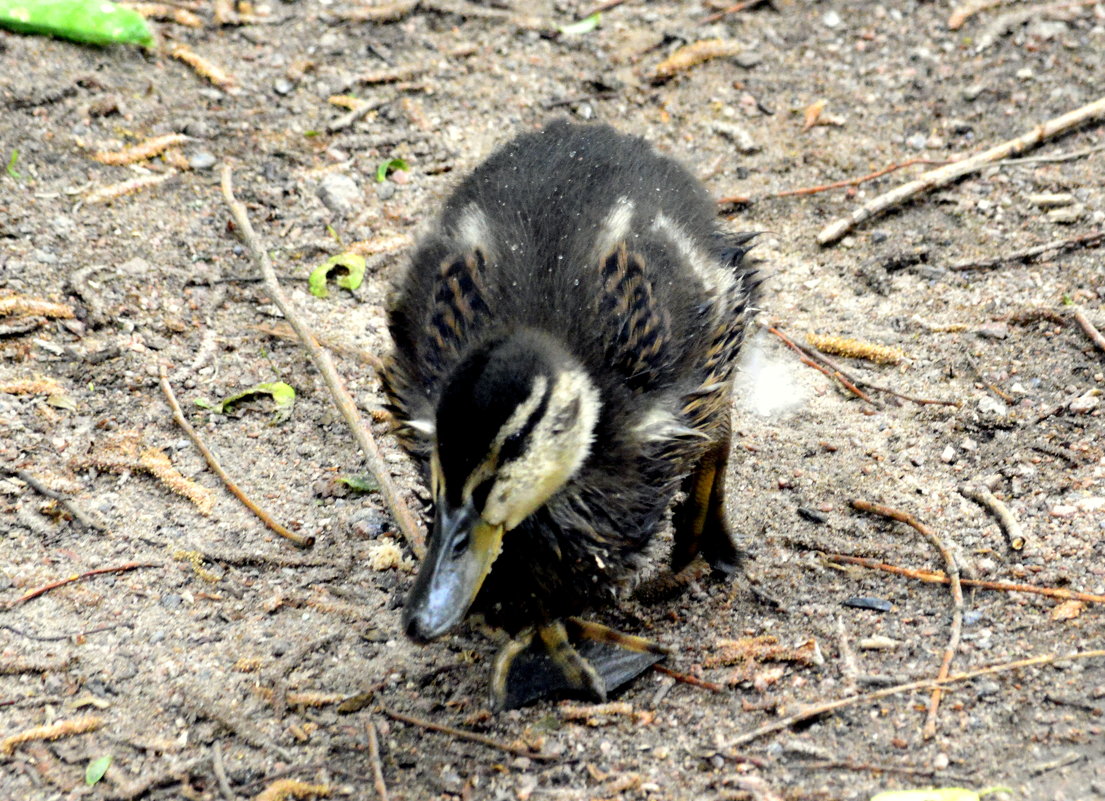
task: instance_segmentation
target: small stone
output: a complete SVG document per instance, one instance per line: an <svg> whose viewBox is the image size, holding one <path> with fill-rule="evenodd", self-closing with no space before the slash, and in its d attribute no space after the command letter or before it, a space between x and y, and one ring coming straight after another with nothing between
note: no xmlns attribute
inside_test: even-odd
<svg viewBox="0 0 1105 801"><path fill-rule="evenodd" d="M744 127L733 123L723 122L715 122L711 127L716 132L733 142L741 153L749 154L759 151L761 147Z"/></svg>
<svg viewBox="0 0 1105 801"><path fill-rule="evenodd" d="M947 769L950 763L950 760L947 754L939 753L933 760L932 765L935 770L941 771Z"/></svg>
<svg viewBox="0 0 1105 801"><path fill-rule="evenodd" d="M206 151L197 151L188 156L188 162L191 169L198 171L202 171L210 169L215 165L217 160L213 153Z"/></svg>
<svg viewBox="0 0 1105 801"><path fill-rule="evenodd" d="M1076 201L1075 197L1069 193L1032 193L1026 195L1025 199L1029 202L1041 208L1055 208L1074 204Z"/></svg>
<svg viewBox="0 0 1105 801"><path fill-rule="evenodd" d="M390 199L396 194L397 186L391 182L384 182L376 185L376 192L377 196L382 202Z"/></svg>
<svg viewBox="0 0 1105 801"><path fill-rule="evenodd" d="M881 612L888 612L892 610L893 605L884 599L862 596L847 598L842 602L844 606L854 608L871 610Z"/></svg>
<svg viewBox="0 0 1105 801"><path fill-rule="evenodd" d="M860 649L865 650L893 650L899 648L902 644L900 641L880 635L860 639L857 644Z"/></svg>
<svg viewBox="0 0 1105 801"><path fill-rule="evenodd" d="M1084 216L1085 208L1082 204L1075 203L1071 205L1053 209L1047 212L1047 217L1050 221L1061 224L1071 224L1077 222Z"/></svg>
<svg viewBox="0 0 1105 801"><path fill-rule="evenodd" d="M762 62L764 57L760 52L752 50L739 52L733 59L741 68L750 69L756 66Z"/></svg>
<svg viewBox="0 0 1105 801"><path fill-rule="evenodd" d="M1048 513L1053 517L1060 518L1068 518L1074 516L1078 511L1077 507L1071 505L1067 505L1057 504L1059 505L1052 506Z"/></svg>
<svg viewBox="0 0 1105 801"><path fill-rule="evenodd" d="M981 84L974 84L962 90L962 96L966 101L971 102L978 99L986 89L985 85Z"/></svg>
<svg viewBox="0 0 1105 801"><path fill-rule="evenodd" d="M924 150L927 144L927 136L923 133L915 133L907 138L906 143L909 147L915 150Z"/></svg>
<svg viewBox="0 0 1105 801"><path fill-rule="evenodd" d="M1075 414L1086 414L1091 412L1099 406L1100 402L1100 398L1094 394L1088 393L1070 402L1068 407L1071 412Z"/></svg>
<svg viewBox="0 0 1105 801"><path fill-rule="evenodd" d="M295 86L293 82L285 78L278 78L274 83L274 91L278 94L284 96L289 94L293 91Z"/></svg>
<svg viewBox="0 0 1105 801"><path fill-rule="evenodd" d="M355 208L361 204L361 194L360 189L354 180L348 175L341 173L330 173L323 178L316 189L316 195L326 208L330 210L334 215L342 217L348 216Z"/></svg>
<svg viewBox="0 0 1105 801"><path fill-rule="evenodd" d="M159 601L160 605L167 609L175 609L180 607L183 603L183 599L181 595L174 593L169 593L162 596Z"/></svg>
<svg viewBox="0 0 1105 801"><path fill-rule="evenodd" d="M947 464L951 464L955 462L957 458L957 453L955 447L949 444L943 450L940 457L943 462Z"/></svg>
<svg viewBox="0 0 1105 801"><path fill-rule="evenodd" d="M1008 412L1006 405L1001 401L988 395L979 399L977 406L979 412L985 415L1001 416L1002 417L1006 416Z"/></svg>
<svg viewBox="0 0 1105 801"><path fill-rule="evenodd" d="M838 13L834 10L830 10L822 16L822 22L827 28L834 29L841 25L842 19Z"/></svg>
<svg viewBox="0 0 1105 801"><path fill-rule="evenodd" d="M984 324L975 329L975 333L985 338L998 339L1004 339L1008 337L1009 333L1009 328L1008 324L1001 322L990 323Z"/></svg>
<svg viewBox="0 0 1105 801"><path fill-rule="evenodd" d="M999 694L1001 691L1001 686L995 681L991 679L984 679L977 682L975 686L976 691L979 697L985 697Z"/></svg>

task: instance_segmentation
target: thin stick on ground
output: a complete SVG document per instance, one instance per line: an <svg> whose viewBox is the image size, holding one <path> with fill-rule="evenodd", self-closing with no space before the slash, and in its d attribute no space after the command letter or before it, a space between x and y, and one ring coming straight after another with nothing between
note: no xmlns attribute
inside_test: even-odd
<svg viewBox="0 0 1105 801"><path fill-rule="evenodd" d="M433 731L516 755L540 761L552 761L558 758L554 755L540 752L498 741L488 736L423 719L395 711L381 705L379 708L382 713L391 719Z"/></svg>
<svg viewBox="0 0 1105 801"><path fill-rule="evenodd" d="M698 24L703 25L710 24L719 20L730 14L750 9L766 1L764 0L742 0L705 17L700 20Z"/></svg>
<svg viewBox="0 0 1105 801"><path fill-rule="evenodd" d="M90 529L105 532L109 530L107 526L88 515L80 505L63 493L51 489L29 472L24 470L0 466L0 474L5 474L19 479L43 496L56 500L65 507L77 522Z"/></svg>
<svg viewBox="0 0 1105 801"><path fill-rule="evenodd" d="M370 716L365 725L368 739L369 753L373 774L374 785L380 801L389 801L388 791L384 778L377 731L375 722Z"/></svg>
<svg viewBox="0 0 1105 801"><path fill-rule="evenodd" d="M1009 546L1012 550L1019 551L1024 548L1026 541L1022 528L1007 506L992 494L986 487L966 485L958 489L962 495L982 506L993 515L1005 537Z"/></svg>
<svg viewBox="0 0 1105 801"><path fill-rule="evenodd" d="M1105 337L1101 333L1086 316L1081 309L1075 309L1073 313L1073 317L1078 324L1096 346L1103 351L1105 351Z"/></svg>
<svg viewBox="0 0 1105 801"><path fill-rule="evenodd" d="M718 684L701 679L689 674L679 672L660 664L653 664L652 669L657 672L674 679L675 681L704 689L718 693L723 692L724 688Z"/></svg>
<svg viewBox="0 0 1105 801"><path fill-rule="evenodd" d="M1105 649L1065 654L1051 654L1038 656L955 674L942 679L923 679L878 690L865 694L812 705L796 713L741 735L723 745L717 750L725 750L745 745L768 734L783 730L802 722L842 709L903 693L930 688L934 686L941 687L987 675L991 675L1029 667L1044 665L1064 661L1075 661L1105 657Z"/></svg>
<svg viewBox="0 0 1105 801"><path fill-rule="evenodd" d="M964 604L958 565L951 551L937 532L917 520L911 515L903 511L853 498L850 505L857 510L889 518L909 525L922 535L938 550L945 564L953 603L952 621L948 640L942 660L937 679L942 680L947 678L961 639L963 610ZM931 739L936 734L936 717L943 691L938 685L933 689L923 732L924 739Z"/></svg>
<svg viewBox="0 0 1105 801"><path fill-rule="evenodd" d="M947 267L951 271L967 271L991 269L1016 262L1026 262L1034 260L1040 256L1052 252L1057 253L1078 247L1090 248L1105 242L1105 230L1098 230L1077 237L1061 240L1055 240L1021 251L984 260L971 260L958 263Z"/></svg>
<svg viewBox="0 0 1105 801"><path fill-rule="evenodd" d="M821 364L850 382L855 386L890 395L903 400L921 405L943 405L957 407L961 405L959 401L953 401L937 399L921 398L904 394L853 375L823 353L796 341L791 340L792 345L803 353L810 359Z"/></svg>
<svg viewBox="0 0 1105 801"><path fill-rule="evenodd" d="M192 425L186 419L171 387L168 377L166 366L162 362L159 366L160 386L171 409L173 418L200 452L211 469L224 483L228 490L270 529L302 549L314 546L314 537L299 535L287 529L279 523L244 493L224 470L214 453L208 448Z"/></svg>
<svg viewBox="0 0 1105 801"><path fill-rule="evenodd" d="M777 328L768 325L767 330L778 337L789 347L796 352L803 363L818 370L831 379L835 380L855 395L872 406L877 406L871 398L846 378L837 370L831 370L815 361L806 354L803 349Z"/></svg>
<svg viewBox="0 0 1105 801"><path fill-rule="evenodd" d="M396 490L369 427L364 422L353 400L338 374L330 357L294 310L281 289L272 264L250 222L244 205L234 197L231 168L225 164L221 177L222 192L237 225L240 235L262 272L267 292L299 337L312 361L323 377L335 403L361 448L369 470L378 484L380 493L399 529L416 556L420 558L425 554L425 536L420 526Z"/></svg>
<svg viewBox="0 0 1105 801"><path fill-rule="evenodd" d="M1061 600L1075 600L1093 603L1105 603L1105 596L1057 588L974 579L960 578L960 586L999 591L1029 593ZM823 557L830 563L849 564L898 575L928 583L950 584L950 578L943 573L902 567L867 558L840 554L827 554Z"/></svg>
<svg viewBox="0 0 1105 801"><path fill-rule="evenodd" d="M853 187L908 167L920 164L929 165L936 164L945 165L948 161L922 158L913 158L905 161L896 163L868 174L854 178L841 180L822 185L789 190L773 193L771 197L780 198L810 195L839 188Z"/></svg>
<svg viewBox="0 0 1105 801"><path fill-rule="evenodd" d="M63 586L101 575L127 572L136 569L162 567L161 563L149 563L131 562L119 566L96 569L79 574L72 575L50 583L27 593L9 604L7 608L13 608Z"/></svg>
<svg viewBox="0 0 1105 801"><path fill-rule="evenodd" d="M1070 130L1083 123L1105 117L1105 96L1093 102L1036 126L1019 137L999 144L973 156L926 172L914 180L869 200L846 217L834 221L823 228L817 237L820 244L825 245L837 242L857 225L878 214L916 196L948 184L966 175L976 172L986 165L1023 152L1045 141Z"/></svg>

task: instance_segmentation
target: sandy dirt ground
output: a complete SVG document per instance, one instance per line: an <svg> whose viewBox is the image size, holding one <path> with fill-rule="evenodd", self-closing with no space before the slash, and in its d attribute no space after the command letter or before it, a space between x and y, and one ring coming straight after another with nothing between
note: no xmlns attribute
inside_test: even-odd
<svg viewBox="0 0 1105 801"><path fill-rule="evenodd" d="M1075 320L1076 311L1103 330L1105 191L1105 128L1092 122L866 221L832 247L817 244L821 226L943 161L1022 135L1039 123L1100 99L1105 85L1105 2L986 7L952 31L950 2L775 1L702 22L725 3L629 1L606 10L594 31L557 33L591 7L578 2L398 2L388 21L360 20L352 0L302 0L257 6L257 16L216 22L209 2L173 4L197 12L199 27L159 20L160 50L91 47L0 33L0 338L0 740L42 725L89 730L0 745L0 799L247 799L284 778L327 787L334 797L375 799L374 762L394 799L866 799L882 789L931 787L1010 788L990 799L1105 799L1104 628L1101 603L965 586L953 674L1041 656L1042 663L949 683L927 738L928 687L867 699L757 737L745 736L814 704L937 676L955 620L949 587L831 561L835 553L926 571L946 569L931 537L850 505L857 498L907 511L938 535L964 578L1105 595L1105 354ZM266 332L282 323L233 227L217 181L226 164L297 310L339 349L338 368L366 413L383 403L375 373L358 354L385 354L384 298L412 240L457 180L508 136L558 116L609 122L682 159L709 187L733 230L763 231L755 252L767 281L735 411L729 509L749 559L730 585L700 578L662 602L630 598L597 618L672 646L668 666L700 684L649 671L603 709L554 699L495 716L487 712L486 679L495 644L474 629L421 648L401 636L398 613L416 564L376 493L355 494L339 479L365 474L362 458L300 346ZM805 364L766 328L775 325L804 345L807 333L849 337L901 351L896 365L832 356L868 393L869 403ZM266 528L226 491L173 420L156 378L163 362L187 415L233 477L281 523L317 543L301 551ZM310 269L353 245L374 251L363 287L315 299L305 288ZM273 426L270 400L253 400L222 416L195 405L278 379L299 393L291 417ZM424 515L427 495L382 422L374 423L384 456L412 510ZM92 156L170 133L188 137L174 150L135 165L105 165ZM1024 548L1014 550L991 514L959 490L984 486L1022 527ZM721 39L725 55L660 76L657 67L686 44ZM167 52L182 42L234 81L219 87ZM919 160L864 184L803 195L779 196ZM494 746L401 721L402 714L476 733ZM20 604L23 595L76 574L139 564L63 585ZM371 105L354 119L327 99L350 94ZM107 200L100 190L135 178L159 182ZM44 316L27 298L64 305L74 317ZM378 165L401 157L410 168L377 182ZM101 782L85 785L86 766L113 758ZM1016 257L1045 243L1071 240L1072 246Z"/></svg>

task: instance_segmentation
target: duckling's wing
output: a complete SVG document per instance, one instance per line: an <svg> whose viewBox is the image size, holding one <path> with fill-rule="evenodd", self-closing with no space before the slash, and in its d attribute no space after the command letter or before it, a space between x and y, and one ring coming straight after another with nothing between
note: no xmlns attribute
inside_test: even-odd
<svg viewBox="0 0 1105 801"><path fill-rule="evenodd" d="M388 407L397 425L397 434L409 450L418 454L425 450L433 429L433 400L430 389L440 387L448 370L455 364L466 345L477 338L492 319L488 293L484 283L486 257L480 249L472 248L465 253L447 252L443 257L431 246L416 255L406 284L389 308L389 326L397 346L383 373L383 383L390 402ZM440 256L440 266L435 270L419 269L419 261Z"/></svg>
<svg viewBox="0 0 1105 801"><path fill-rule="evenodd" d="M631 390L651 385L673 362L670 319L667 311L656 302L652 280L646 271L643 256L632 252L623 241L601 261L602 288L598 298L599 319L608 327L605 344L607 364L622 374Z"/></svg>

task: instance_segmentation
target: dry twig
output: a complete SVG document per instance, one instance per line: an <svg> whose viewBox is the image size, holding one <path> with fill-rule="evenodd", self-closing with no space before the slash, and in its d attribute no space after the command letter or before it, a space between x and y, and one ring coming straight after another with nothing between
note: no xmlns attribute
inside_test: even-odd
<svg viewBox="0 0 1105 801"><path fill-rule="evenodd" d="M365 725L368 738L369 753L373 774L374 786L381 801L389 801L389 796L384 778L376 724L374 719L370 716Z"/></svg>
<svg viewBox="0 0 1105 801"><path fill-rule="evenodd" d="M48 584L25 594L8 605L9 609L20 605L60 587L100 575L127 572L135 569L146 568L163 567L158 563L147 563L131 562L119 566L96 569L79 574L75 574Z"/></svg>
<svg viewBox="0 0 1105 801"><path fill-rule="evenodd" d="M1020 525L1007 506L994 496L986 487L966 485L959 488L960 493L965 497L981 505L994 516L1007 541L1010 548L1016 551L1022 550L1027 542Z"/></svg>
<svg viewBox="0 0 1105 801"><path fill-rule="evenodd" d="M923 679L882 689L865 694L812 705L795 714L784 717L764 726L741 735L723 745L721 751L744 745L768 734L783 730L802 722L845 708L899 694L934 687L938 687L1013 670L1065 661L1075 661L1105 657L1105 650L1093 650L1066 654L1047 654L951 675L943 679Z"/></svg>
<svg viewBox="0 0 1105 801"><path fill-rule="evenodd" d="M1040 595L1061 600L1076 600L1095 603L1105 603L1105 596L1092 594L1057 588L982 580L960 578L961 586L999 591L1028 593ZM825 559L831 563L850 564L903 576L928 583L950 584L950 579L945 574L938 572L899 567L868 558L837 554L826 554Z"/></svg>
<svg viewBox="0 0 1105 801"><path fill-rule="evenodd" d="M764 0L742 0L707 16L701 19L698 24L703 25L710 24L719 20L730 14L739 12L750 9L766 1Z"/></svg>
<svg viewBox="0 0 1105 801"><path fill-rule="evenodd" d="M1080 308L1073 311L1073 317L1082 329L1096 346L1103 351L1105 351L1105 337L1101 333L1086 316Z"/></svg>
<svg viewBox="0 0 1105 801"><path fill-rule="evenodd" d="M222 191L244 242L262 271L267 292L295 330L313 362L323 377L339 410L365 455L367 466L379 486L381 494L403 536L416 555L421 558L425 550L425 537L419 525L396 490L370 430L361 417L353 399L345 388L330 357L294 310L281 289L271 262L250 222L244 205L234 197L230 167L224 166L221 179Z"/></svg>
<svg viewBox="0 0 1105 801"><path fill-rule="evenodd" d="M906 200L944 185L979 170L985 165L1022 152L1088 121L1097 120L1105 115L1105 96L1093 102L1036 126L1021 136L997 145L975 155L927 172L916 179L868 201L844 218L839 219L824 227L818 235L818 242L823 245L833 244L860 223Z"/></svg>
<svg viewBox="0 0 1105 801"><path fill-rule="evenodd" d="M516 755L540 761L552 761L556 759L555 755L529 749L498 741L488 736L404 714L380 705L380 711L391 719L420 727L429 731L433 731Z"/></svg>
<svg viewBox="0 0 1105 801"><path fill-rule="evenodd" d="M300 548L308 548L314 545L314 537L301 535L293 532L281 525L244 493L224 470L214 453L208 448L192 425L186 419L169 382L166 366L162 362L159 366L160 385L172 412L173 418L200 452L211 469L224 483L228 490L268 527Z"/></svg>
<svg viewBox="0 0 1105 801"><path fill-rule="evenodd" d="M56 500L66 508L76 521L90 529L104 532L108 530L107 526L87 514L82 507L67 495L50 488L33 475L24 470L17 469L0 466L0 474L4 474L18 478L43 496Z"/></svg>
<svg viewBox="0 0 1105 801"><path fill-rule="evenodd" d="M951 271L965 271L990 269L1017 262L1026 262L1034 260L1041 255L1053 252L1057 253L1078 247L1090 248L1105 243L1105 230L1099 230L1073 238L1062 240L1056 240L1018 252L989 259L964 261L947 267Z"/></svg>
<svg viewBox="0 0 1105 801"><path fill-rule="evenodd" d="M698 678L692 675L676 671L661 664L657 663L652 666L653 670L671 678L677 682L719 693L724 691L724 688L718 684Z"/></svg>
<svg viewBox="0 0 1105 801"><path fill-rule="evenodd" d="M775 327L768 326L767 330L777 336L789 347L796 352L803 363L818 370L831 379L835 379L856 396L873 406L877 406L871 398L850 381L838 370L832 370L818 363L809 357L806 351L794 342L785 334Z"/></svg>
<svg viewBox="0 0 1105 801"><path fill-rule="evenodd" d="M958 565L953 554L939 535L932 529L918 521L911 515L903 511L853 498L851 505L858 510L892 519L907 524L923 535L939 552L945 564L953 601L952 625L937 679L938 681L946 679L959 644L962 630L963 597ZM938 686L933 689L926 721L923 728L924 739L930 739L936 735L936 715L943 690Z"/></svg>

